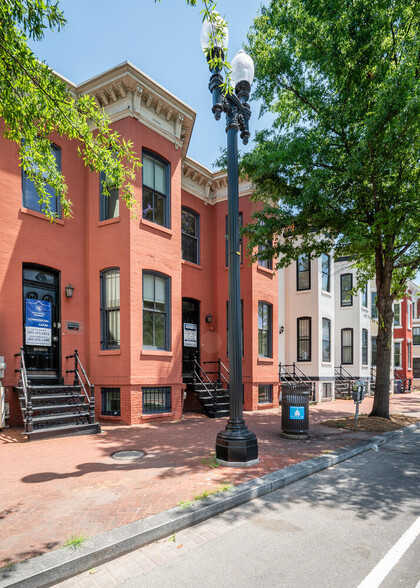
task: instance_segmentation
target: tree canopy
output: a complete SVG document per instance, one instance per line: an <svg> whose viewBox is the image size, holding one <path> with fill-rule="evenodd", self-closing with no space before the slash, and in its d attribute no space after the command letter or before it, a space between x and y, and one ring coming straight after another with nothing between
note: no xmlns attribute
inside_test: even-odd
<svg viewBox="0 0 420 588"><path fill-rule="evenodd" d="M262 242L272 245L264 252L266 256L278 257L280 266L286 266L304 252L317 257L321 252L333 249L335 254L352 256L358 268L359 284L376 275L379 319L378 346L378 372L374 411L379 416L387 416L387 399L389 395L390 344L392 333L392 301L403 293L406 281L413 277L420 263L420 200L419 195L420 149L419 133L420 95L420 13L417 0L330 0L271 0L255 20L248 37L248 49L254 60L257 80L254 97L262 99L262 109L276 114L272 129L257 133L255 149L243 157L242 168L256 187L254 197L264 203L248 230L251 248Z"/></svg>

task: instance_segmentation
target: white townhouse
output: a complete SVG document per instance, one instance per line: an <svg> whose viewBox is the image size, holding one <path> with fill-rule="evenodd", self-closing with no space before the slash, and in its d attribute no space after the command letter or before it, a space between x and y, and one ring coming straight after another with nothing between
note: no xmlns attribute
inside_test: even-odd
<svg viewBox="0 0 420 588"><path fill-rule="evenodd" d="M310 379L314 385L314 400L320 401L334 398L334 368L335 364L334 351L335 330L334 325L334 261L331 255L322 254L320 258L311 260L306 256L301 256L298 261L279 271L279 353L280 373L285 380L291 376Z"/></svg>
<svg viewBox="0 0 420 588"><path fill-rule="evenodd" d="M352 266L350 258L340 258L335 261L334 283L335 287L335 354L336 368L344 377L347 373L355 379L370 380L370 308L369 283L355 294L356 280L356 271Z"/></svg>

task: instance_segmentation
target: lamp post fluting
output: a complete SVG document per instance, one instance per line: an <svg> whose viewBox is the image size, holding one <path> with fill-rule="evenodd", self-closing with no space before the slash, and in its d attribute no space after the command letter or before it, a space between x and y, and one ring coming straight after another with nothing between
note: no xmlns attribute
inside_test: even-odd
<svg viewBox="0 0 420 588"><path fill-rule="evenodd" d="M223 48L216 45L212 33L212 23L205 21L202 28L202 46L208 60L211 73L209 88L213 98L212 112L218 121L223 111L226 116L228 192L228 273L229 291L228 295L229 355L229 417L225 430L219 432L216 438L216 457L221 464L233 466L249 466L258 463L258 445L256 435L248 430L243 417L242 354L241 317L239 214L238 131L244 144L248 143L249 133L248 124L251 113L248 102L254 69L252 60L244 51L240 50L232 61L232 79L236 93L223 94L222 89L223 80L220 68L212 65L212 56L217 55L223 57ZM226 45L227 29L223 36Z"/></svg>

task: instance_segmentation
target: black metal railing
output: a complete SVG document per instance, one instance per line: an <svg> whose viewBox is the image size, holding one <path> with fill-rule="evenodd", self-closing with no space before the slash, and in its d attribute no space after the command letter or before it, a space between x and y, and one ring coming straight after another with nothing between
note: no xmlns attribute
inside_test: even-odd
<svg viewBox="0 0 420 588"><path fill-rule="evenodd" d="M25 361L24 350L23 345L20 349L20 352L15 354L15 357L20 357L20 368L15 370L16 372L20 372L20 381L19 383L23 398L25 411L24 424L25 422L25 432L29 433L33 431L33 411L32 400L31 387L28 383L27 373Z"/></svg>
<svg viewBox="0 0 420 588"><path fill-rule="evenodd" d="M294 361L292 364L282 364L280 361L279 366L279 380L282 384L282 387L300 386L304 385L306 390L307 388L310 393L310 401L315 401L315 383L298 367Z"/></svg>
<svg viewBox="0 0 420 588"><path fill-rule="evenodd" d="M335 385L336 394L340 394L344 392L347 396L351 394L353 384L357 379L349 373L341 364L340 366L334 367Z"/></svg>
<svg viewBox="0 0 420 588"><path fill-rule="evenodd" d="M217 377L216 381L224 387L225 383L227 390L229 387L229 371L227 367L223 363L219 357L217 360L211 361L206 361L202 364L217 364L217 371L207 371L206 373L209 375L216 375Z"/></svg>
<svg viewBox="0 0 420 588"><path fill-rule="evenodd" d="M370 369L370 378L371 376L370 383L370 393L373 394L375 390L376 380L376 367L373 367L373 365Z"/></svg>
<svg viewBox="0 0 420 588"><path fill-rule="evenodd" d="M401 384L401 392L403 393L407 391L411 391L411 380L407 379L404 375L399 373L394 368L394 378L400 382Z"/></svg>
<svg viewBox="0 0 420 588"><path fill-rule="evenodd" d="M217 400L217 390L218 392L217 382L212 381L207 373L199 363L196 358L194 361L194 381L198 383L203 387L205 392L209 395L213 402L213 409L216 410Z"/></svg>
<svg viewBox="0 0 420 588"><path fill-rule="evenodd" d="M90 382L87 375L82 363L81 362L78 354L78 350L76 349L73 355L66 356L67 361L69 359L74 358L74 369L70 370L66 370L66 373L74 373L74 386L80 386L83 391L87 401L89 405L89 423L95 423L95 410L94 387ZM88 393L86 388L90 389Z"/></svg>

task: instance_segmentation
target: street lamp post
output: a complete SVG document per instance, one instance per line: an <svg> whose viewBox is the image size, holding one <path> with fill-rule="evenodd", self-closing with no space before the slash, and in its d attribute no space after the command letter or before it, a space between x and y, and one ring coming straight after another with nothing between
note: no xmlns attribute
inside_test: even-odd
<svg viewBox="0 0 420 588"><path fill-rule="evenodd" d="M235 90L232 94L223 94L221 88L223 81L219 67L210 65L212 55L219 55L223 58L223 47L217 46L213 32L214 24L208 21L204 21L201 34L201 43L208 60L211 74L209 88L213 98L212 111L217 121L221 118L221 113L225 112L226 118L228 173L228 265L229 297L228 312L229 334L229 417L225 430L219 432L216 438L216 457L220 464L239 467L254 465L259 462L257 437L246 426L243 416L241 321L239 227L238 147L238 130L244 144L247 144L249 136L248 123L251 113L248 101L254 71L253 60L241 49L232 61L232 71L231 76ZM224 28L224 45L227 45L227 28Z"/></svg>

